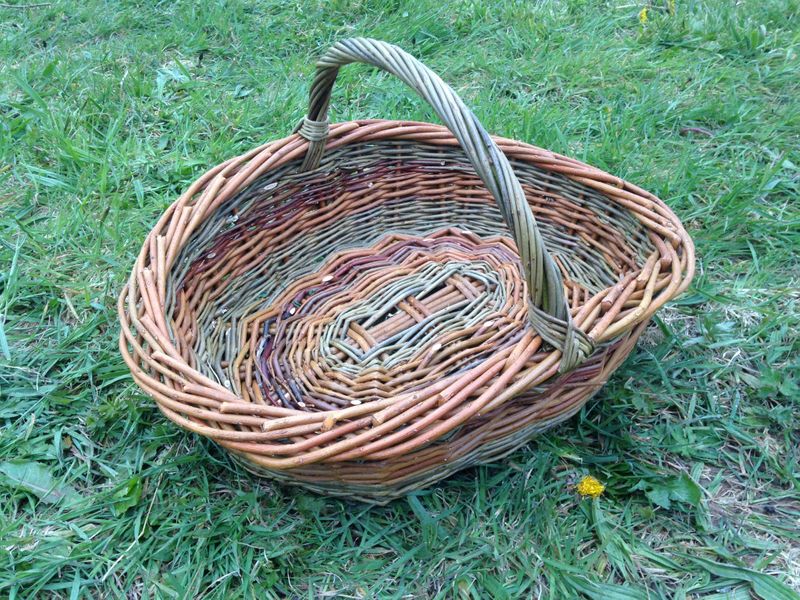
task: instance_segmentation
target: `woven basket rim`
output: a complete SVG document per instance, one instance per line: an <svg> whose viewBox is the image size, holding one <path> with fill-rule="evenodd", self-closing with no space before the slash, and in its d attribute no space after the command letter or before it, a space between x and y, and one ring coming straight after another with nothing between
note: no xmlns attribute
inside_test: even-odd
<svg viewBox="0 0 800 600"><path fill-rule="evenodd" d="M655 205L668 218L673 233L684 250L683 257L686 271L679 284L668 296L653 304L648 312L653 313L665 303L681 293L688 287L694 274L694 244L678 217L660 198L634 184L581 161L525 142L492 134L492 138L508 157L549 170L556 168L568 178L589 185L593 185L611 201L615 200L605 192L614 191L640 195ZM302 158L309 143L296 132L288 136L268 142L223 162L204 173L174 202L164 212L145 240L133 271L119 298L118 311L122 327L120 347L133 336L127 324L130 312L124 303L145 255L151 249L152 237L163 227L164 223L178 208L187 206L199 190L218 181L231 181L221 174L234 165L257 163L279 157L271 165L257 176ZM383 141L408 141L426 144L458 147L459 143L447 128L438 124L412 120L372 119L358 119L331 124L326 151L337 149L347 145ZM366 407L377 408L377 404L397 402L397 398L335 410L310 412L287 408L279 409L286 417L333 414L340 420L364 413ZM226 389L221 391L222 413L238 411L234 404L258 407ZM184 363L181 369L187 377L204 375ZM613 337L617 337L634 328L644 317L631 323ZM124 350L123 356L131 369L141 371ZM236 192L246 187L256 177L250 177L247 182L237 186ZM198 222L203 222L213 214L213 209ZM585 177L575 177L576 171ZM590 175L597 179L585 179ZM614 288L610 285L604 292Z"/></svg>

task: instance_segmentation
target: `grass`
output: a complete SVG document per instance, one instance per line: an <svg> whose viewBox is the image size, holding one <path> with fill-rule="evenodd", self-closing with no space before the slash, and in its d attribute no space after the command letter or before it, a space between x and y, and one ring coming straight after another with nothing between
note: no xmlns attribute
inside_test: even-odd
<svg viewBox="0 0 800 600"><path fill-rule="evenodd" d="M637 17L645 2L376 0L290 3L239 0L155 2L55 2L0 11L0 597L195 598L261 597L612 598L797 599L800 586L800 298L800 7L796 0L651 2L645 25ZM350 35L368 35L395 42L417 55L455 86L492 132L564 152L639 183L665 199L683 219L698 244L699 273L689 292L662 312L632 357L578 418L541 437L500 464L469 470L440 485L381 509L323 498L249 477L212 444L176 429L132 383L116 349L115 297L149 228L178 193L209 166L290 131L303 114L314 58L331 43ZM400 83L362 67L344 69L334 96L335 119L366 117L435 119ZM576 497L574 482L591 473L608 487L596 502Z"/></svg>

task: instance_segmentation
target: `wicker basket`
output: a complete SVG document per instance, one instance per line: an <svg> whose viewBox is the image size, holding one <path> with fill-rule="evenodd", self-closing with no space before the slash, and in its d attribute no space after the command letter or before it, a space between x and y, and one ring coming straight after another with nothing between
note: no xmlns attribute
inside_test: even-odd
<svg viewBox="0 0 800 600"><path fill-rule="evenodd" d="M694 271L694 245L677 218L662 201L634 185L575 160L516 141L490 137L450 87L419 62L395 46L369 39L351 39L333 46L318 63L307 116L293 135L267 144L217 166L201 177L167 210L146 239L118 305L122 328L120 349L137 383L171 420L226 447L252 471L327 493L383 502L446 477L457 470L496 459L525 444L535 433L573 416L627 356L655 310L687 288ZM419 122L368 120L327 125L329 95L340 67L353 61L374 65L403 80L427 101L447 127Z"/></svg>

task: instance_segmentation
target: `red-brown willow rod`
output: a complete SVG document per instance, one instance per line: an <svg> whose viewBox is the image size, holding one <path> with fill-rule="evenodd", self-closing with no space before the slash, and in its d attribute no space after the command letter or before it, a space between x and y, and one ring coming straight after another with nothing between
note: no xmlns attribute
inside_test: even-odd
<svg viewBox="0 0 800 600"><path fill-rule="evenodd" d="M675 214L658 198L636 186L575 160L520 142L490 136L452 89L422 64L396 46L360 37L336 44L318 61L308 112L295 133L227 161L204 174L166 211L147 238L119 300L120 350L137 383L172 421L224 446L250 470L322 492L382 502L435 482L462 468L494 460L525 444L534 434L573 415L624 360L655 311L687 288L694 273L694 245ZM446 126L406 121L364 120L327 125L330 94L341 65L364 62L397 76L429 103Z"/></svg>

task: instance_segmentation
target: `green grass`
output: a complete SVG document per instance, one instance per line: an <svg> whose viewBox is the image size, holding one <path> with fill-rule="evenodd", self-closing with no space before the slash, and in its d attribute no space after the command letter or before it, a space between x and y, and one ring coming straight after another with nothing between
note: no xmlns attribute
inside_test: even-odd
<svg viewBox="0 0 800 600"><path fill-rule="evenodd" d="M701 1L653 2L644 27L637 17L645 2L375 0L304 3L220 2L105 2L86 0L0 10L0 597L263 597L616 598L797 599L800 579L800 11L797 0ZM286 136L303 114L314 57L335 41L351 35L369 35L397 43L417 55L455 86L491 131L569 154L629 179L660 195L681 216L698 244L698 276L686 295L661 312L632 357L580 415L498 464L466 471L423 493L380 509L324 498L249 477L212 444L176 429L133 384L118 354L115 298L150 226L180 191L206 168L272 138ZM362 66L343 70L331 111L337 120L365 117L434 119L429 110L398 83ZM608 491L595 502L577 498L573 482L589 472L605 482Z"/></svg>

